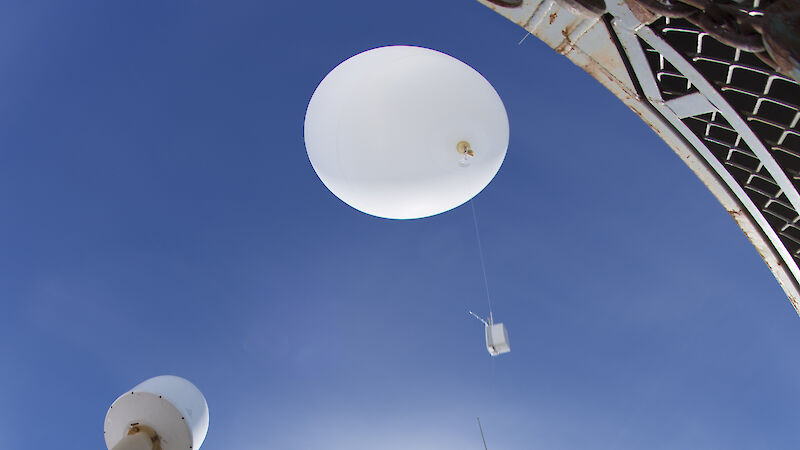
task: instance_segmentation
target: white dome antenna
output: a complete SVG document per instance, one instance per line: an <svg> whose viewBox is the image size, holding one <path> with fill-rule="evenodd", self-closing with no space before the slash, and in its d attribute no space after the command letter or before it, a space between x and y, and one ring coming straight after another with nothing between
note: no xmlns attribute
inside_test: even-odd
<svg viewBox="0 0 800 450"><path fill-rule="evenodd" d="M120 396L110 407L105 418L104 429L105 441L109 450L198 450L205 438L209 422L209 412L207 403L202 393L190 382L180 377L168 375L163 375L146 380Z"/></svg>

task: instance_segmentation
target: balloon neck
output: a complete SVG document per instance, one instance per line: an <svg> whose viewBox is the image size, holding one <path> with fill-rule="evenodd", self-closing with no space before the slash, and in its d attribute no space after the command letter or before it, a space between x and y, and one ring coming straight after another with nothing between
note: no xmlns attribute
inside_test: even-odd
<svg viewBox="0 0 800 450"><path fill-rule="evenodd" d="M468 141L459 141L456 145L456 150L462 157L459 162L459 163L463 168L469 165L471 161L470 160L474 157L475 153Z"/></svg>

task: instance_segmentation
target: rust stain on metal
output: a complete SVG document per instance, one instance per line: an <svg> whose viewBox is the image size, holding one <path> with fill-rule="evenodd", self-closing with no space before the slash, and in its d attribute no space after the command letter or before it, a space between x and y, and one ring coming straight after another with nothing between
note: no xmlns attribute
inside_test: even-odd
<svg viewBox="0 0 800 450"><path fill-rule="evenodd" d="M735 209L733 210L729 209L728 212L731 217L735 220L744 213L743 212L743 211L739 209Z"/></svg>
<svg viewBox="0 0 800 450"><path fill-rule="evenodd" d="M554 49L554 50L560 54L565 55L573 49L574 45L570 38L570 35L575 28L570 29L570 25L560 31L565 40Z"/></svg>
<svg viewBox="0 0 800 450"><path fill-rule="evenodd" d="M499 10L497 5L487 0L479 0L480 3L497 13L503 15Z"/></svg>
<svg viewBox="0 0 800 450"><path fill-rule="evenodd" d="M558 16L558 11L556 11L549 15L549 24L551 24L552 25Z"/></svg>
<svg viewBox="0 0 800 450"><path fill-rule="evenodd" d="M747 238L750 240L754 247L768 267L776 277L777 281L783 286L783 280L777 275L781 272L785 271L785 262L779 257L774 257L771 249L764 243L760 241L758 233L753 230L749 230L744 226L750 219L749 214L742 209L725 209L742 230ZM791 301L791 295L788 295Z"/></svg>
<svg viewBox="0 0 800 450"><path fill-rule="evenodd" d="M625 82L617 78L604 64L582 50L577 43L570 49L586 57L588 61L579 63L574 57L567 55L569 59L608 89L615 93L620 99L625 104L630 108L650 126L656 129L653 123L649 120L639 111L631 105L640 103L642 100L636 92L627 86Z"/></svg>
<svg viewBox="0 0 800 450"><path fill-rule="evenodd" d="M795 310L800 316L800 300L797 295L797 287L792 281L794 279L787 267L785 261L773 253L772 249L761 237L757 231L747 226L748 222L751 220L749 214L744 210L739 208L735 209L726 208L727 211L737 224L762 258L783 289Z"/></svg>

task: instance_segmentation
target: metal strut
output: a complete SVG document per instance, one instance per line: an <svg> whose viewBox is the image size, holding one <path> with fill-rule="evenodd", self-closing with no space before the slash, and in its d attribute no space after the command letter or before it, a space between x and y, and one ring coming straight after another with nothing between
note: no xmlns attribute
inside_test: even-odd
<svg viewBox="0 0 800 450"><path fill-rule="evenodd" d="M488 450L488 447L487 447L484 435L480 421L480 419L478 416L477 419L481 435L484 447L485 450Z"/></svg>

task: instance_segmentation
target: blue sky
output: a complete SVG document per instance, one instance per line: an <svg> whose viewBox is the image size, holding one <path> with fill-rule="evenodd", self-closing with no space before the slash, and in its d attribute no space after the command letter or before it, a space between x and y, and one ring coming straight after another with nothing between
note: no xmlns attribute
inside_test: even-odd
<svg viewBox="0 0 800 450"><path fill-rule="evenodd" d="M205 393L211 408L211 425L203 449L482 449L475 418L480 415L490 449L796 449L800 398L800 320L757 252L705 187L643 122L586 74L534 38L517 45L525 32L476 2L440 1L373 2L72 2L6 1L0 8L0 287L0 449L103 448L102 417L117 395L152 375L175 374L189 378ZM339 62L363 50L390 44L422 45L448 53L477 68L495 87L508 109L512 136L507 157L496 179L475 199L496 318L510 329L512 352L492 360L485 351L481 325L466 315L466 308L487 312L470 206L418 221L388 221L353 211L325 189L307 161L302 134L304 111L317 83Z"/></svg>

